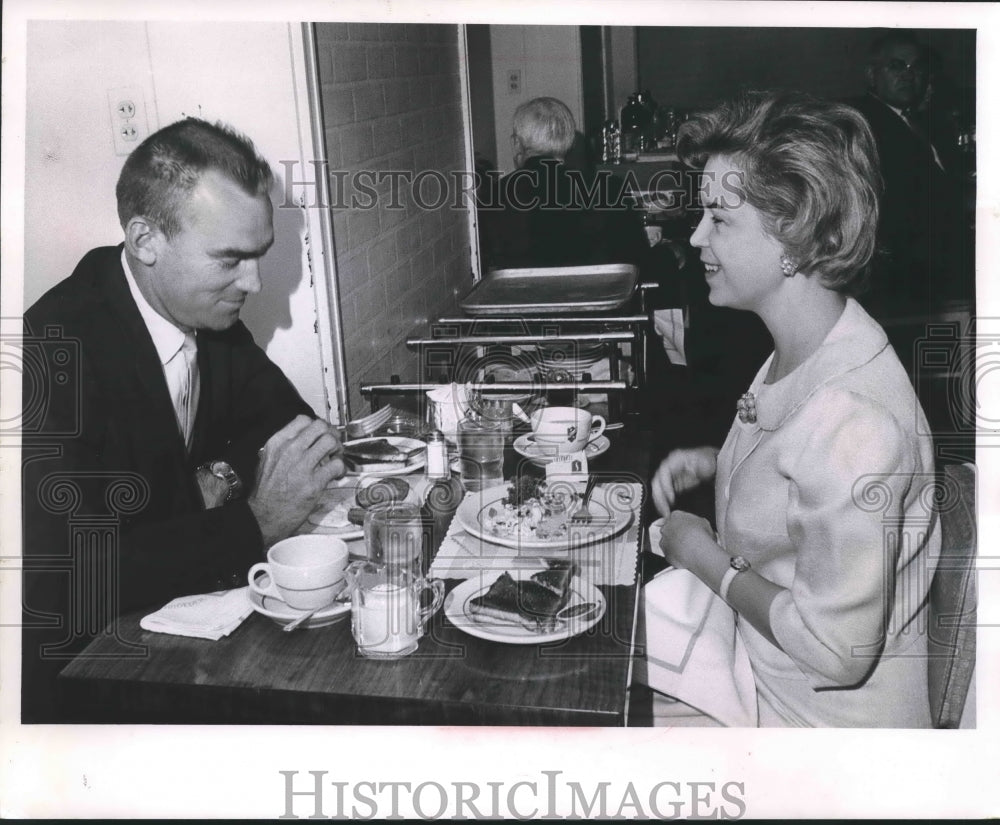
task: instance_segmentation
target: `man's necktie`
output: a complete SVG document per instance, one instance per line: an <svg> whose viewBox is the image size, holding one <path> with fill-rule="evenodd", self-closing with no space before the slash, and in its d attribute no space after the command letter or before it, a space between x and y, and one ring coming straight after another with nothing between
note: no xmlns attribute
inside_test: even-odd
<svg viewBox="0 0 1000 825"><path fill-rule="evenodd" d="M171 361L177 383L173 399L180 432L188 449L190 448L199 397L199 377L197 363L197 345L194 333L187 333L180 349Z"/></svg>

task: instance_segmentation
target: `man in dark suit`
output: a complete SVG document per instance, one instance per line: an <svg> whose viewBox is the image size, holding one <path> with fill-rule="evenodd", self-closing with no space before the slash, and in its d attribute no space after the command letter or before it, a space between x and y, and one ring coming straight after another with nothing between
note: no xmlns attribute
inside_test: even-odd
<svg viewBox="0 0 1000 825"><path fill-rule="evenodd" d="M871 290L860 299L872 313L881 318L926 312L947 298L971 298L973 241L964 205L961 170L948 167L955 154L932 140L925 103L928 89L928 51L910 32L893 30L873 41L866 70L868 96L850 102L865 115L876 137L885 189L880 208L879 253L873 263Z"/></svg>
<svg viewBox="0 0 1000 825"><path fill-rule="evenodd" d="M166 127L144 141L126 161L117 186L118 209L125 243L87 252L70 277L51 289L25 313L23 460L24 575L22 657L22 722L61 721L56 674L90 640L122 612L159 606L174 597L238 586L268 545L293 533L306 519L329 481L345 473L335 429L315 416L277 366L256 345L238 316L246 297L260 290L259 261L273 243L270 169L247 139L224 127L189 118ZM123 656L134 652L134 645L122 639Z"/></svg>

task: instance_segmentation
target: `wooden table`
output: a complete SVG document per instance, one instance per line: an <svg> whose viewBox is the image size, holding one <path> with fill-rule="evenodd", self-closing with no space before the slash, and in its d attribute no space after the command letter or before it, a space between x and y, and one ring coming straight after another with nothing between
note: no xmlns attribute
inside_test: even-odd
<svg viewBox="0 0 1000 825"><path fill-rule="evenodd" d="M211 641L146 632L138 626L144 611L119 618L114 633L98 638L60 674L60 690L73 719L81 722L454 725L525 725L620 726L626 724L634 645L638 582L630 586L601 586L608 608L602 620L584 635L543 645L509 645L473 638L454 627L441 611L433 618L416 654L397 661L370 661L356 655L349 619L321 628L286 633L267 618L255 613L227 638ZM646 437L633 422L613 436L612 448L591 468L616 473L629 480L648 479L649 460ZM146 654L138 657L121 642L146 646ZM459 582L448 580L449 591Z"/></svg>

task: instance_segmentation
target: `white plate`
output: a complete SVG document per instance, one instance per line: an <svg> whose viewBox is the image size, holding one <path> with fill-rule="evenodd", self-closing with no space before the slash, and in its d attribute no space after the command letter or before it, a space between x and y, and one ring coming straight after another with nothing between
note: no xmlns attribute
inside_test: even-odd
<svg viewBox="0 0 1000 825"><path fill-rule="evenodd" d="M263 596L248 589L248 594L251 604L256 612L266 616L276 623L282 626L287 625L308 611L299 610L290 606L280 598L268 595ZM322 627L338 622L350 614L352 604L336 602L316 613L302 624L300 628L305 629ZM268 586L270 580L266 573L258 577L258 583L263 589Z"/></svg>
<svg viewBox="0 0 1000 825"><path fill-rule="evenodd" d="M527 458L537 465L541 467L570 453L558 453L554 447L549 445L543 446L531 438L532 433L525 433L514 440L513 445L514 450L523 457ZM584 449L588 461L602 455L610 447L610 441L606 436L602 435L588 442Z"/></svg>
<svg viewBox="0 0 1000 825"><path fill-rule="evenodd" d="M632 522L634 502L620 500L621 494L631 493L631 486L622 484L599 485L592 494L589 509L594 518L590 524L570 525L567 535L550 539L535 539L518 536L497 536L484 527L482 517L491 506L499 506L500 500L508 496L508 482L500 485L467 495L456 511L456 519L465 530L489 543L521 550L548 551L580 547L600 541L621 532Z"/></svg>
<svg viewBox="0 0 1000 825"><path fill-rule="evenodd" d="M424 467L426 460L425 442L417 439L398 436L381 436L349 441L344 443L344 447L380 440L385 440L402 451L420 448L425 450L409 462L402 465L392 462L382 462L358 465L358 470L348 470L348 475L355 476L383 476L406 475Z"/></svg>
<svg viewBox="0 0 1000 825"><path fill-rule="evenodd" d="M308 523L317 528L316 532L337 536L345 541L364 536L362 526L350 523L337 527L340 515L345 521L347 510L356 505L356 495L362 480L360 476L353 475L338 479L335 485L328 486L322 495L316 509L307 518Z"/></svg>
<svg viewBox="0 0 1000 825"><path fill-rule="evenodd" d="M312 532L334 535L346 541L363 538L363 527L352 523L337 525L341 521L346 520L347 510L357 506L356 499L358 490L378 481L381 476L371 475L348 475L328 486L322 495L316 509L307 518L308 523L315 528ZM401 502L419 506L422 502L418 485L409 480L409 492Z"/></svg>
<svg viewBox="0 0 1000 825"><path fill-rule="evenodd" d="M584 632L600 621L606 610L606 603L602 593L593 585L576 576L571 583L567 607L582 603L594 603L598 605L595 611L584 616L568 618L555 629L550 631L533 631L517 625L510 625L485 617L475 619L469 608L469 601L485 592L501 574L494 571L462 582L449 593L444 602L444 613L456 627L472 636L488 640L511 644L538 644L566 639ZM526 571L508 571L515 580L527 579L539 570Z"/></svg>

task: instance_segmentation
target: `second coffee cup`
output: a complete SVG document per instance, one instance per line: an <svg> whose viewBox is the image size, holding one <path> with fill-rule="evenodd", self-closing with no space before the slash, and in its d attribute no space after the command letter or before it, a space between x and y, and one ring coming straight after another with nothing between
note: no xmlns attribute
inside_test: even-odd
<svg viewBox="0 0 1000 825"><path fill-rule="evenodd" d="M584 449L589 442L599 437L605 430L606 422L602 415L593 415L585 410L574 407L544 407L534 412L531 417L534 441L540 445L554 447L560 452L574 452Z"/></svg>

